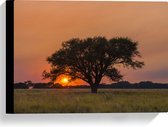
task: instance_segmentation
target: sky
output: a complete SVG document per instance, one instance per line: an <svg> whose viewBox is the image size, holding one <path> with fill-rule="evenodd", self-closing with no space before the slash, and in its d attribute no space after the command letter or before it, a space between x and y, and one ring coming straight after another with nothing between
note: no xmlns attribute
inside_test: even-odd
<svg viewBox="0 0 168 127"><path fill-rule="evenodd" d="M21 82L29 80L36 82L45 82L41 77L43 70L48 70L50 66L45 59L57 50L61 48L61 43L72 38L82 38L98 36L104 36L109 39L115 37L128 37L139 43L138 48L143 58L137 59L145 62L145 66L141 69L136 70L119 68L124 76L124 80L134 83L134 82L147 81L166 83L168 82L168 3L128 2L67 2L51 1L49 2L45 1L41 2L33 1L22 1L16 0L14 3L14 82ZM109 83L108 79L103 79L103 83ZM78 85L84 82L77 81Z"/></svg>

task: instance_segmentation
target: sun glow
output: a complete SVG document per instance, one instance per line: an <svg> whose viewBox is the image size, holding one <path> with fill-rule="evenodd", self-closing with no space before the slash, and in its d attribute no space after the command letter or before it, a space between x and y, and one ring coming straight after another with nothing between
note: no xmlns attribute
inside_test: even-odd
<svg viewBox="0 0 168 127"><path fill-rule="evenodd" d="M60 75L54 83L55 84L59 84L63 86L74 86L86 84L85 82L79 79L74 80L72 81L70 76L64 75Z"/></svg>
<svg viewBox="0 0 168 127"><path fill-rule="evenodd" d="M66 84L69 82L68 78L64 77L61 79L61 83Z"/></svg>
<svg viewBox="0 0 168 127"><path fill-rule="evenodd" d="M57 83L62 85L65 86L69 85L70 81L70 77L65 75L60 75L54 83L54 84L58 84Z"/></svg>

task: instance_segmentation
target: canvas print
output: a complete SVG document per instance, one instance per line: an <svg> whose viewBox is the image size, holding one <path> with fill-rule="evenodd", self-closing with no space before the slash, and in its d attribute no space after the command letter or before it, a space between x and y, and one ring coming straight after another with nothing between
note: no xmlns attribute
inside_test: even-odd
<svg viewBox="0 0 168 127"><path fill-rule="evenodd" d="M14 113L103 113L126 112L168 112L168 35L168 4L164 2L105 2L101 1L97 2L65 1L25 1L15 0L14 3Z"/></svg>

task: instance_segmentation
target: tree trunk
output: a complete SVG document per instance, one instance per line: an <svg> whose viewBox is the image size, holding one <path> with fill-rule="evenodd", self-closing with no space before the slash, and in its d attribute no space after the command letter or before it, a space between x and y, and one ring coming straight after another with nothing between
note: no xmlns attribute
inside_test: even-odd
<svg viewBox="0 0 168 127"><path fill-rule="evenodd" d="M95 93L93 94L97 93L97 87L99 86L95 85L91 85L91 93Z"/></svg>

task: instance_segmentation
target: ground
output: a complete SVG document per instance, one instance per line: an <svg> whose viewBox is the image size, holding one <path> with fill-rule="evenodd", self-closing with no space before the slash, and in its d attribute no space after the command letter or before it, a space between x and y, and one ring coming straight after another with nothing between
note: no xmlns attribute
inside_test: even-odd
<svg viewBox="0 0 168 127"><path fill-rule="evenodd" d="M100 89L98 90L98 94L91 94L89 89L45 89L37 90L34 89L30 90L15 90L14 93L14 112L17 113L97 113L124 112L164 112L168 111L168 89L145 89L147 90L141 89Z"/></svg>

